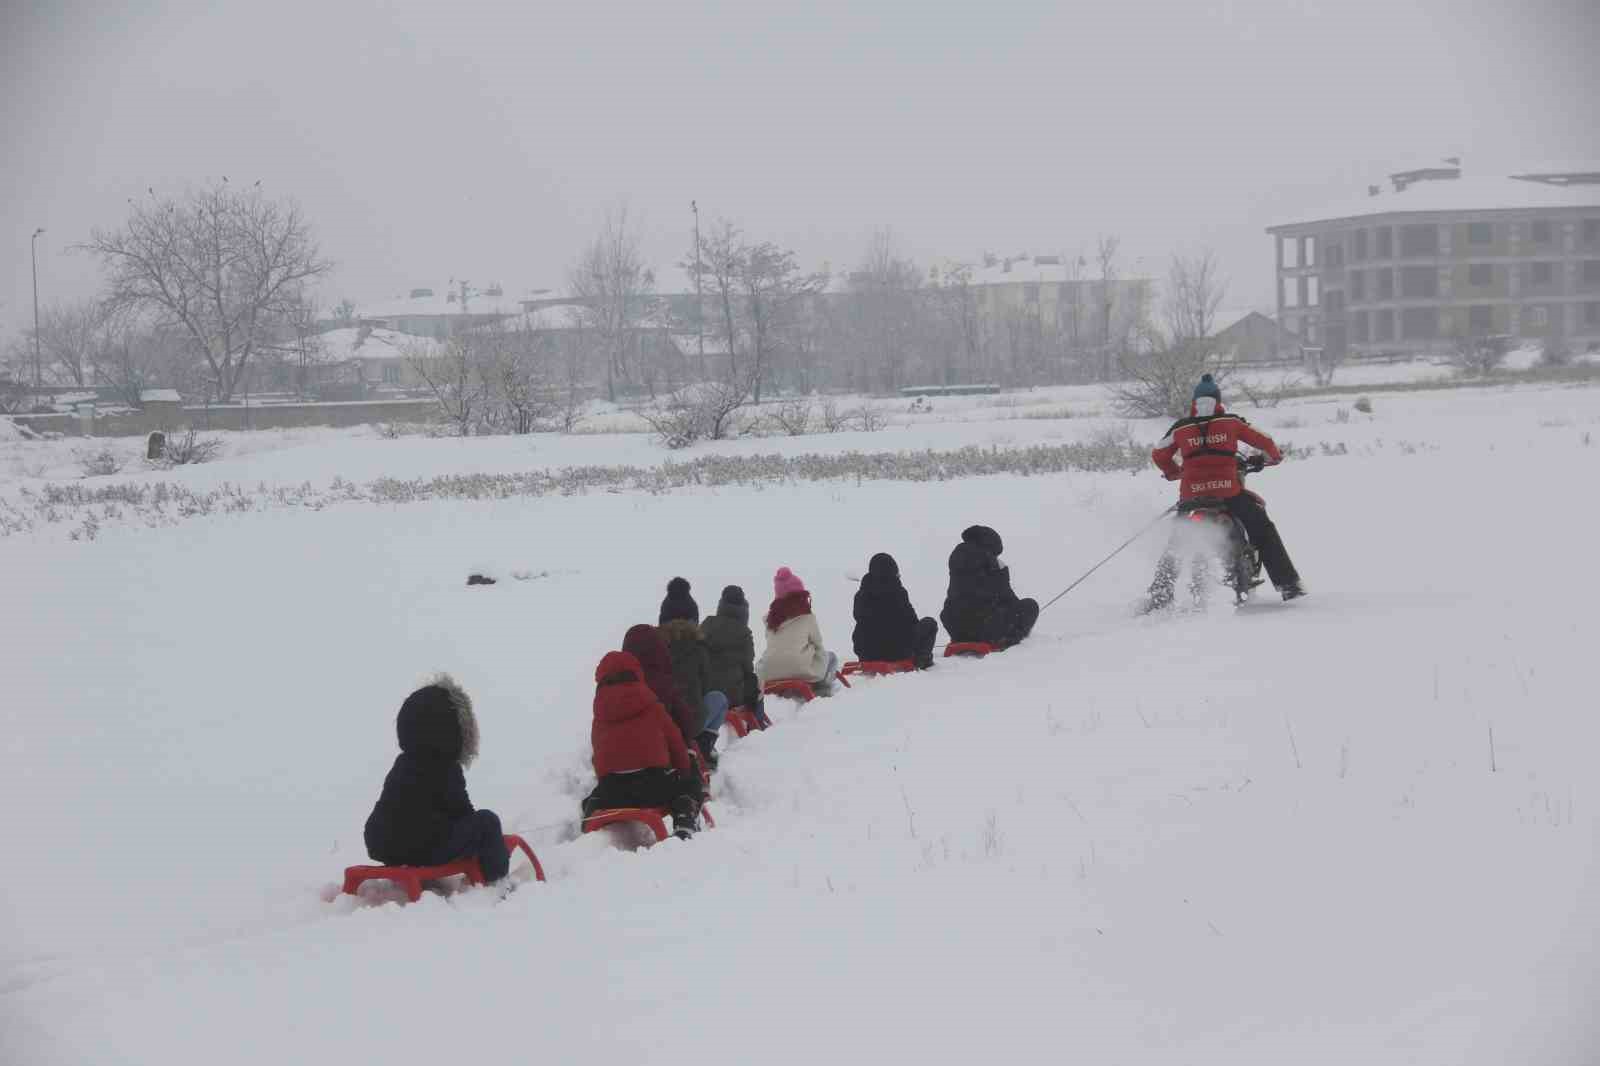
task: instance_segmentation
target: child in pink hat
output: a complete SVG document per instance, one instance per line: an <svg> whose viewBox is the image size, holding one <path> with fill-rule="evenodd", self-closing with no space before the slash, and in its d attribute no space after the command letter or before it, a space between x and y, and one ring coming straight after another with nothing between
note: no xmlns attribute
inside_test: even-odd
<svg viewBox="0 0 1600 1066"><path fill-rule="evenodd" d="M774 577L774 599L765 619L767 644L756 671L762 684L777 680L803 680L812 684L820 695L830 695L839 664L837 655L827 651L812 609L811 597L800 577L787 567L779 567Z"/></svg>

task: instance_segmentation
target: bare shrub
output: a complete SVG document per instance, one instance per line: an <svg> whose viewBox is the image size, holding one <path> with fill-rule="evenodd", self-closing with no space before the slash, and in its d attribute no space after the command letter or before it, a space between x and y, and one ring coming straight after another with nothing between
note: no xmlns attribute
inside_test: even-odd
<svg viewBox="0 0 1600 1066"><path fill-rule="evenodd" d="M1121 360L1125 381L1108 386L1117 412L1127 417L1183 417L1189 410L1195 385L1207 371L1221 385L1229 369L1212 355L1208 342L1201 340L1158 346L1149 351L1129 354Z"/></svg>
<svg viewBox="0 0 1600 1066"><path fill-rule="evenodd" d="M1370 398L1364 396L1357 399L1353 406L1355 411L1367 415L1371 415L1373 411L1373 406Z"/></svg>
<svg viewBox="0 0 1600 1066"><path fill-rule="evenodd" d="M1263 409L1276 408L1296 391L1300 384L1298 379L1286 374L1275 384L1270 385L1253 382L1243 377L1234 377L1232 384L1246 399L1252 406Z"/></svg>
<svg viewBox="0 0 1600 1066"><path fill-rule="evenodd" d="M850 428L850 416L841 410L835 398L829 397L822 401L820 415L822 426L827 433L838 433Z"/></svg>
<svg viewBox="0 0 1600 1066"><path fill-rule="evenodd" d="M113 450L109 444L104 444L95 449L79 451L75 456L84 477L109 476L118 473L124 467L124 459Z"/></svg>
<svg viewBox="0 0 1600 1066"><path fill-rule="evenodd" d="M1541 365L1548 367L1563 367L1571 365L1573 358L1573 350L1565 335L1558 330L1548 335L1541 344Z"/></svg>
<svg viewBox="0 0 1600 1066"><path fill-rule="evenodd" d="M1504 335L1462 337L1457 341L1450 360L1462 374L1468 376L1478 376L1490 374L1500 366L1511 347L1511 338Z"/></svg>
<svg viewBox="0 0 1600 1066"><path fill-rule="evenodd" d="M809 397L800 397L778 402L766 412L766 419L782 433L789 436L802 436L812 431L815 424L815 405Z"/></svg>
<svg viewBox="0 0 1600 1066"><path fill-rule="evenodd" d="M168 466L191 465L209 462L220 454L224 444L217 438L202 438L192 428L181 435L172 435L168 437L165 449L163 463Z"/></svg>
<svg viewBox="0 0 1600 1066"><path fill-rule="evenodd" d="M864 432L876 432L884 428L888 423L887 416L869 403L864 401L851 413L850 418L857 428Z"/></svg>

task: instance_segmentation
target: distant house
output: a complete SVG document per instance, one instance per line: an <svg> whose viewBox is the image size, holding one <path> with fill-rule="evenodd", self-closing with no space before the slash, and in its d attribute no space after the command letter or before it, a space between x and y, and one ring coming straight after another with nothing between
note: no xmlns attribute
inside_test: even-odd
<svg viewBox="0 0 1600 1066"><path fill-rule="evenodd" d="M506 319L538 306L546 306L545 301L564 302L567 298L544 289L521 297L508 295L501 285L495 284L479 289L462 282L453 282L450 286L437 289L425 287L412 289L406 297L361 306L356 313L357 320L363 325L409 335L443 340L463 331Z"/></svg>
<svg viewBox="0 0 1600 1066"><path fill-rule="evenodd" d="M1260 364L1300 359L1302 340L1298 335L1286 329L1270 316L1254 310L1218 312L1213 321L1212 334L1213 350L1224 357L1240 363Z"/></svg>
<svg viewBox="0 0 1600 1066"><path fill-rule="evenodd" d="M408 390L423 387L424 383L412 364L410 355L427 353L436 343L426 338L409 335L392 330L363 325L332 330L319 336L321 366L333 373L320 375L325 383L338 379L350 380L369 387Z"/></svg>

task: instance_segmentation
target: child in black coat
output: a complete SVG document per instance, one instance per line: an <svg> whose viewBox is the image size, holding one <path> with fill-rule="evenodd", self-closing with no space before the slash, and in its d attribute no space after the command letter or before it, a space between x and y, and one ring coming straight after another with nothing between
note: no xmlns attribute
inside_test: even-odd
<svg viewBox="0 0 1600 1066"><path fill-rule="evenodd" d="M386 865L436 866L467 857L477 858L485 881L493 883L506 876L510 864L499 818L490 810L475 810L468 797L463 770L477 757L479 736L470 698L453 679L443 673L407 697L397 716L396 728L401 751L384 782L382 792L364 827L364 840L371 858Z"/></svg>
<svg viewBox="0 0 1600 1066"><path fill-rule="evenodd" d="M885 552L872 557L854 599L855 628L853 634L853 644L856 655L862 661L913 661L918 670L933 666L933 650L938 634L938 623L930 617L919 618L902 583L896 561Z"/></svg>

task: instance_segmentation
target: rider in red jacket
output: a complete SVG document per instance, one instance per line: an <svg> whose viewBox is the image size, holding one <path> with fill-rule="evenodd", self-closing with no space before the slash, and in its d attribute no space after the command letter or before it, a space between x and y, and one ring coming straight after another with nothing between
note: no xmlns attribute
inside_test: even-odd
<svg viewBox="0 0 1600 1066"><path fill-rule="evenodd" d="M1228 510L1242 523L1275 587L1286 601L1305 595L1303 585L1261 498L1243 487L1237 470L1238 445L1242 442L1264 452L1269 466L1281 462L1282 455L1276 443L1241 417L1226 411L1221 402L1220 388L1209 373L1204 375L1194 391L1191 415L1174 423L1151 456L1168 480L1180 480L1180 500L1211 496L1225 500ZM1165 559L1151 590L1151 607L1162 607L1171 603L1176 569Z"/></svg>

